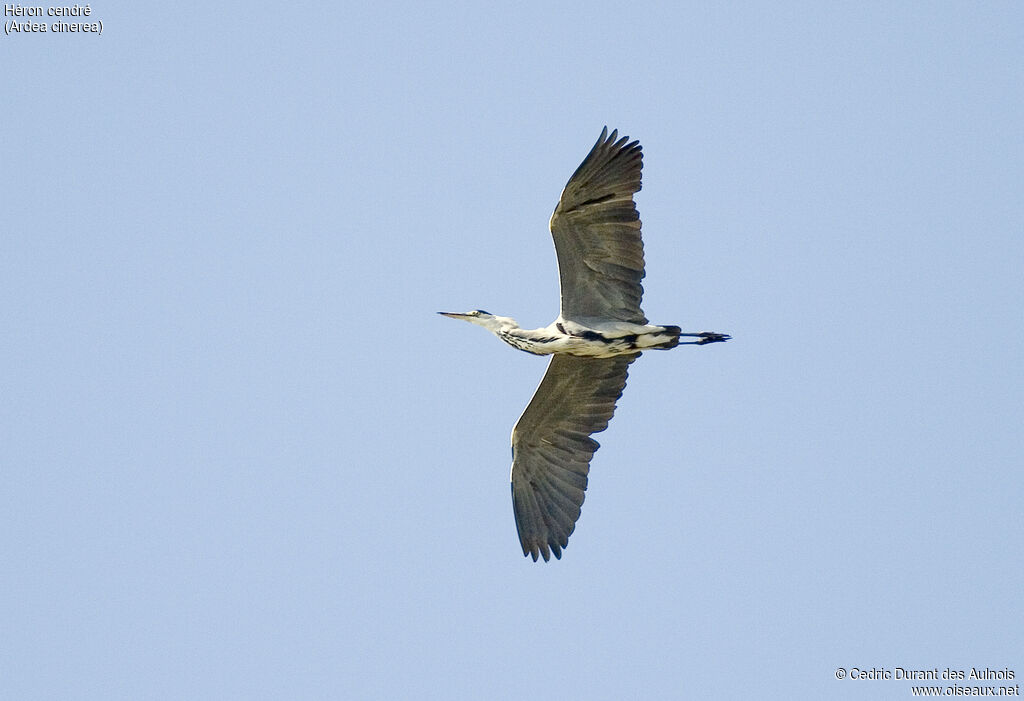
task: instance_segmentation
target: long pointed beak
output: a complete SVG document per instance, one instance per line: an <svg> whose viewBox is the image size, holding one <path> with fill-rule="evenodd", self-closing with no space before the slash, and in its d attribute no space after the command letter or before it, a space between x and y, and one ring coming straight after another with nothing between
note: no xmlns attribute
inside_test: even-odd
<svg viewBox="0 0 1024 701"><path fill-rule="evenodd" d="M464 319L469 315L462 313L440 312L436 312L439 314L450 318L459 319Z"/></svg>

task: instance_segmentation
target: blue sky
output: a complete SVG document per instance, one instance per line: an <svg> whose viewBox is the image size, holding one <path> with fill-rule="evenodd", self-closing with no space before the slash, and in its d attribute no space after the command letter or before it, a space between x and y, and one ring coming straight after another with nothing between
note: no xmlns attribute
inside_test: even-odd
<svg viewBox="0 0 1024 701"><path fill-rule="evenodd" d="M0 697L23 699L337 699L906 698L909 681L836 680L835 668L1008 668L1023 676L1024 210L1024 11L1018 3L499 4L110 4L92 6L104 34L2 36L4 113L0 255L0 552L4 553ZM628 386L594 461L582 517L561 562L532 564L519 553L508 486L509 434L546 364L433 312L482 308L540 327L557 315L557 276L547 223L560 189L606 124L642 141L645 185L638 196L648 258L645 310L653 322L733 334L732 343L647 354L633 366Z"/></svg>

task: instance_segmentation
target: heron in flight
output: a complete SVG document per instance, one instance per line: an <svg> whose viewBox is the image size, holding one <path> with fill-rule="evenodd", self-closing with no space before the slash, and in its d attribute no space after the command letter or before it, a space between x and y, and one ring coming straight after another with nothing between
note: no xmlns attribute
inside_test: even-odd
<svg viewBox="0 0 1024 701"><path fill-rule="evenodd" d="M553 356L533 398L512 430L511 486L515 520L524 556L560 558L580 515L588 480L589 464L599 445L590 435L606 429L626 383L628 367L644 350L667 350L683 344L701 345L730 340L730 335L710 332L682 333L679 326L650 325L641 308L644 263L641 224L632 195L641 189L642 150L640 144L605 128L594 146L567 183L550 221L560 277L561 311L557 319L546 328L522 329L514 319L476 310L463 313L438 312L445 316L482 326L515 348L532 354Z"/></svg>

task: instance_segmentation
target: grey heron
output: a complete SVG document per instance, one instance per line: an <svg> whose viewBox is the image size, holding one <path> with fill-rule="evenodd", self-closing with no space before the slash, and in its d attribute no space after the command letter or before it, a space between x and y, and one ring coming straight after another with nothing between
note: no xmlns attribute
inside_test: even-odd
<svg viewBox="0 0 1024 701"><path fill-rule="evenodd" d="M536 355L554 355L533 398L513 428L511 483L515 520L524 556L560 558L580 515L588 480L589 464L599 445L590 435L606 429L626 383L628 367L645 350L667 350L683 344L701 345L730 340L730 335L710 332L682 333L679 326L650 325L641 308L644 261L640 219L632 196L641 189L642 151L640 144L605 128L594 146L567 182L550 221L560 277L561 308L559 317L546 328L522 329L514 319L476 310L464 313L438 312L445 316L482 326L513 347Z"/></svg>

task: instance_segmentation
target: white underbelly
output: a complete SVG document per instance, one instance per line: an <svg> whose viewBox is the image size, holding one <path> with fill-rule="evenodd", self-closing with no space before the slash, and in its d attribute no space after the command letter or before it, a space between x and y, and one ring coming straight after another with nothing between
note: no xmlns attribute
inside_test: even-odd
<svg viewBox="0 0 1024 701"><path fill-rule="evenodd" d="M521 350L538 355L565 354L584 357L593 357L604 358L637 353L646 349L664 347L673 340L673 336L660 333L629 334L621 337L606 337L596 332L589 331L578 335L561 333L556 331L548 335L527 338L511 335L502 335L503 340Z"/></svg>

